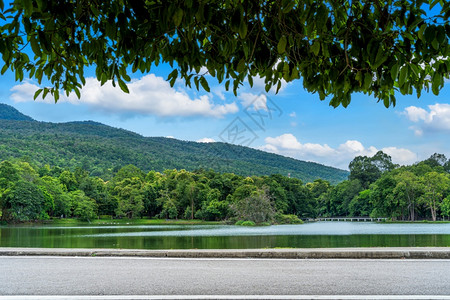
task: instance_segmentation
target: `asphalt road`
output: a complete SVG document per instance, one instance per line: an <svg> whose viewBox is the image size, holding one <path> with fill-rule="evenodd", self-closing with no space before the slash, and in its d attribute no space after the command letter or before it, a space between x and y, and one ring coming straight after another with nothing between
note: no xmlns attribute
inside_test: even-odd
<svg viewBox="0 0 450 300"><path fill-rule="evenodd" d="M346 259L336 260L245 259L126 258L88 257L0 257L0 295L193 295L450 295L450 260L350 260Z"/></svg>

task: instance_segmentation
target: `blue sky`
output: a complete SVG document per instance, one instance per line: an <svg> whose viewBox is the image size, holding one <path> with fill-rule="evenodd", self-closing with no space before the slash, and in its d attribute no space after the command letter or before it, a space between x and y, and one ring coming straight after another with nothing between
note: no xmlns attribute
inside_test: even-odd
<svg viewBox="0 0 450 300"><path fill-rule="evenodd" d="M161 65L149 74L134 74L130 87L130 95L108 84L102 87L93 78L89 78L79 101L74 95L61 99L56 105L51 97L32 101L38 83L31 80L15 83L13 74L8 72L0 78L0 102L12 105L22 112L40 121L61 122L84 120L93 120L115 127L123 128L148 136L165 136L185 140L209 142L220 141L235 143L303 160L312 161L345 169L356 155L373 155L380 149L391 155L395 163L410 164L428 157L435 152L443 153L450 158L450 110L449 97L450 89L447 83L439 96L424 92L422 97L397 95L397 107L387 109L369 95L355 94L349 107L335 109L329 106L327 100L321 102L317 95L307 93L302 87L301 81L285 84L278 94L264 92L263 80L256 80L253 88L243 86L236 97L210 77L211 93L187 88L180 81L172 89L165 80L171 69L167 66ZM240 137L233 135L237 131Z"/></svg>

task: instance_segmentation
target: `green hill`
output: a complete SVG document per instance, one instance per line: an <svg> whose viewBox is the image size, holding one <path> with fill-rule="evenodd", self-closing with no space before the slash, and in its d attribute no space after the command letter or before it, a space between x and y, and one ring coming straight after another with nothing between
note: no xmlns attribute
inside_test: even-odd
<svg viewBox="0 0 450 300"><path fill-rule="evenodd" d="M289 174L306 182L319 178L335 183L345 180L349 173L346 171L314 163L302 161L245 147L223 143L200 143L160 137L145 137L129 131L115 128L91 121L80 122L58 123L38 122L22 114L13 108L3 104L0 108L0 160L15 158L24 158L39 165L48 164L65 168L74 168L80 166L90 171L92 175L109 179L118 168L128 164L132 164L146 171L152 170L161 171L174 168L179 169L193 170L201 168L206 169L213 169L219 172L231 172L246 176L252 175Z"/></svg>
<svg viewBox="0 0 450 300"><path fill-rule="evenodd" d="M0 119L3 120L16 120L29 121L33 121L33 119L32 118L21 113L18 110L11 106L1 103L0 104Z"/></svg>

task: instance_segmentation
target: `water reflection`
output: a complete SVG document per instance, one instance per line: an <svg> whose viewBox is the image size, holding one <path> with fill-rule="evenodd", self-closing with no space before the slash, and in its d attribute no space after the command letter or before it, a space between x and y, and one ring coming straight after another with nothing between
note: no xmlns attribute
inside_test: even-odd
<svg viewBox="0 0 450 300"><path fill-rule="evenodd" d="M433 246L450 247L450 224L392 224L337 222L318 222L301 225L285 225L261 227L220 226L222 225L205 226L194 225L190 226L178 225L154 225L126 226L122 225L110 226L72 226L68 227L48 226L0 226L0 247L7 247L82 248L116 248L139 249L229 249L286 247L315 248L344 247L400 247Z"/></svg>

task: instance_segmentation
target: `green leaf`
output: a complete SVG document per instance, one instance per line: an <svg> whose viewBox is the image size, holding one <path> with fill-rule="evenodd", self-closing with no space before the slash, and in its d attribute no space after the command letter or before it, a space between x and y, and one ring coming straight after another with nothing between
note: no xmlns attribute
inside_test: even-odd
<svg viewBox="0 0 450 300"><path fill-rule="evenodd" d="M420 28L418 32L418 37L423 41L425 41L424 34L425 29L427 28L427 24L425 24L427 23L423 24Z"/></svg>
<svg viewBox="0 0 450 300"><path fill-rule="evenodd" d="M166 80L170 80L174 78L176 79L178 76L178 69L174 69L168 76Z"/></svg>
<svg viewBox="0 0 450 300"><path fill-rule="evenodd" d="M60 97L59 90L54 88L52 90L53 97L54 95L55 103L59 100Z"/></svg>
<svg viewBox="0 0 450 300"><path fill-rule="evenodd" d="M435 31L434 26L428 26L425 30L424 34L426 42L430 44L431 44L433 40L434 40L436 36L436 32Z"/></svg>
<svg viewBox="0 0 450 300"><path fill-rule="evenodd" d="M440 49L439 48L439 43L435 37L431 43L433 48L436 50Z"/></svg>
<svg viewBox="0 0 450 300"><path fill-rule="evenodd" d="M372 74L368 72L369 73L365 73L364 78L364 90L368 91L372 83L373 79L373 78Z"/></svg>
<svg viewBox="0 0 450 300"><path fill-rule="evenodd" d="M320 5L320 7L318 9L316 19L316 25L318 30L320 30L324 29L328 19L328 10L325 5Z"/></svg>
<svg viewBox="0 0 450 300"><path fill-rule="evenodd" d="M319 53L320 49L320 43L318 41L314 41L311 47L311 50L314 54L316 57Z"/></svg>
<svg viewBox="0 0 450 300"><path fill-rule="evenodd" d="M8 69L9 65L7 64L6 64L2 67L1 71L1 75L3 75Z"/></svg>
<svg viewBox="0 0 450 300"><path fill-rule="evenodd" d="M175 25L175 26L179 27L182 21L184 12L183 11L180 7L178 7L173 16L173 21Z"/></svg>
<svg viewBox="0 0 450 300"><path fill-rule="evenodd" d="M39 89L35 92L34 97L33 99L36 100L41 93L42 93L43 89Z"/></svg>
<svg viewBox="0 0 450 300"><path fill-rule="evenodd" d="M81 97L81 94L79 89L75 87L74 90L76 94L78 99L82 98Z"/></svg>
<svg viewBox="0 0 450 300"><path fill-rule="evenodd" d="M387 108L389 108L390 104L389 98L387 97L383 99L384 106Z"/></svg>
<svg viewBox="0 0 450 300"><path fill-rule="evenodd" d="M287 43L287 39L286 36L283 35L280 39L277 46L277 50L279 54L283 54L285 52Z"/></svg>
<svg viewBox="0 0 450 300"><path fill-rule="evenodd" d="M50 90L48 88L44 88L43 97L44 100L45 98L49 92Z"/></svg>
<svg viewBox="0 0 450 300"><path fill-rule="evenodd" d="M393 81L396 81L398 74L399 69L399 65L400 64L396 63L391 67L391 77Z"/></svg>
<svg viewBox="0 0 450 300"><path fill-rule="evenodd" d="M237 66L236 70L238 73L242 73L245 69L245 60L242 58L239 62Z"/></svg>
<svg viewBox="0 0 450 300"><path fill-rule="evenodd" d="M129 93L129 90L126 84L122 79L118 78L118 82L120 87L123 92L128 93Z"/></svg>
<svg viewBox="0 0 450 300"><path fill-rule="evenodd" d="M441 83L442 75L436 72L435 72L432 77L432 91L436 96L437 94L438 96Z"/></svg>
<svg viewBox="0 0 450 300"><path fill-rule="evenodd" d="M247 35L247 31L248 29L247 24L244 18L243 17L240 23L239 30L239 35L241 39L244 39Z"/></svg>
<svg viewBox="0 0 450 300"><path fill-rule="evenodd" d="M200 83L205 91L210 92L209 84L208 83L206 79L202 76L201 78L200 76Z"/></svg>
<svg viewBox="0 0 450 300"><path fill-rule="evenodd" d="M253 77L249 74L247 77L250 87L253 87Z"/></svg>
<svg viewBox="0 0 450 300"><path fill-rule="evenodd" d="M377 68L386 61L388 57L388 53L382 49L384 48L380 46L378 49L374 64L373 63L373 68Z"/></svg>
<svg viewBox="0 0 450 300"><path fill-rule="evenodd" d="M42 55L42 53L37 40L35 39L37 38L31 37L30 42L32 50L33 51L35 55L40 56Z"/></svg>
<svg viewBox="0 0 450 300"><path fill-rule="evenodd" d="M419 72L419 67L415 64L409 64L409 67L412 72L417 79L419 76L420 70Z"/></svg>
<svg viewBox="0 0 450 300"><path fill-rule="evenodd" d="M130 76L128 74L124 73L121 74L123 79L128 82L132 81L131 80Z"/></svg>
<svg viewBox="0 0 450 300"><path fill-rule="evenodd" d="M399 77L398 80L399 87L402 87L404 84L408 75L408 68L407 66L403 66L400 71Z"/></svg>
<svg viewBox="0 0 450 300"><path fill-rule="evenodd" d="M278 93L282 85L281 81L279 81L277 85L276 93Z"/></svg>
<svg viewBox="0 0 450 300"><path fill-rule="evenodd" d="M362 73L360 69L356 74L355 76L355 80L359 82L359 86L363 85L362 84Z"/></svg>

